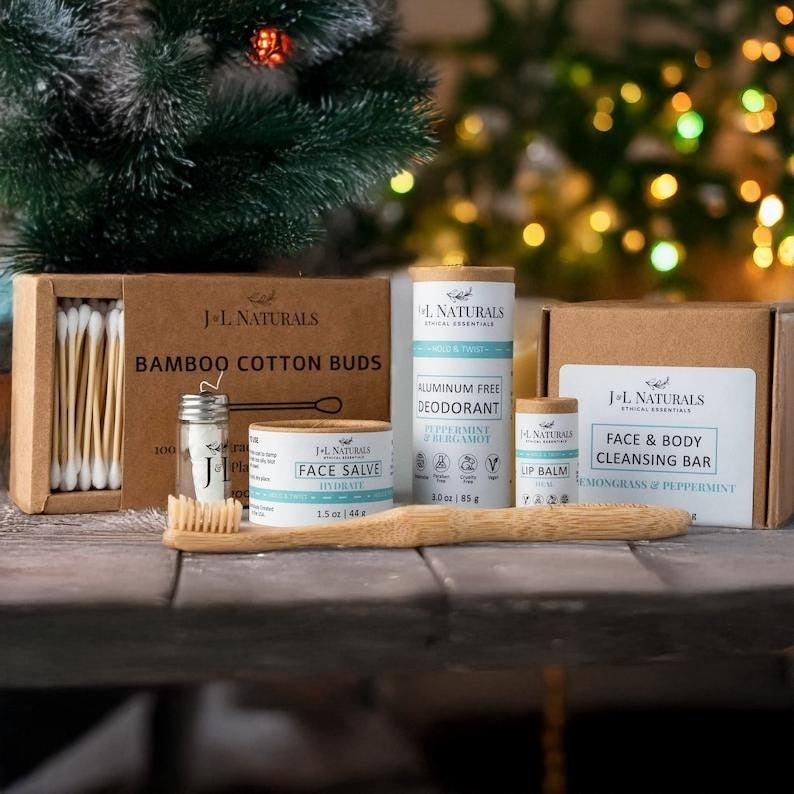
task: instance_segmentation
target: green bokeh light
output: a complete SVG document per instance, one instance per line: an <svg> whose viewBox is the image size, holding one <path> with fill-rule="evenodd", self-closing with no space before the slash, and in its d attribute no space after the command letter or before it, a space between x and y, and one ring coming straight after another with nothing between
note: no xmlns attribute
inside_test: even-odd
<svg viewBox="0 0 794 794"><path fill-rule="evenodd" d="M755 88L748 88L742 93L741 100L742 106L749 112L759 112L764 109L765 102L764 95L761 91Z"/></svg>
<svg viewBox="0 0 794 794"><path fill-rule="evenodd" d="M704 127L704 121L701 115L694 110L690 110L682 114L679 118L676 126L678 134L683 138L689 140L698 138L702 134Z"/></svg>
<svg viewBox="0 0 794 794"><path fill-rule="evenodd" d="M679 253L675 244L668 241L657 241L652 247L650 253L650 258L652 266L658 271L663 272L668 272L674 269L679 263Z"/></svg>

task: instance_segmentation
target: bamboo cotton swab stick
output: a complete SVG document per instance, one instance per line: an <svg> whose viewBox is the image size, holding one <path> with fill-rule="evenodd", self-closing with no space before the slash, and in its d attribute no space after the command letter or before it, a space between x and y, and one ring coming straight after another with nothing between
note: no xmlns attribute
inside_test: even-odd
<svg viewBox="0 0 794 794"><path fill-rule="evenodd" d="M70 400L73 371L72 351L74 338L72 328L76 333L77 321L77 313L74 307L70 307L68 312L64 312L65 327L62 320L58 329L59 333L59 369L61 376L60 390L62 426L61 431L62 446L61 450L62 462L62 490L73 491L77 484L77 471L74 459L74 435L73 431L74 411Z"/></svg>
<svg viewBox="0 0 794 794"><path fill-rule="evenodd" d="M117 351L117 339L119 311L114 308L107 314L107 342L106 353L108 372L109 373L105 395L102 432L102 451L105 462L110 460L110 446L112 438L112 429L115 416L115 379Z"/></svg>
<svg viewBox="0 0 794 794"><path fill-rule="evenodd" d="M57 381L57 370L56 370L53 393L52 429L50 487L52 491L59 488L61 481L61 475L59 445L59 436L60 432L59 427L59 389Z"/></svg>
<svg viewBox="0 0 794 794"><path fill-rule="evenodd" d="M117 321L117 330L118 342L116 360L115 383L115 411L113 429L112 454L108 480L108 486L114 490L121 487L122 479L122 471L120 459L120 449L123 419L122 412L122 401L124 366L124 316L123 311L119 311Z"/></svg>
<svg viewBox="0 0 794 794"><path fill-rule="evenodd" d="M91 487L92 479L92 467L90 462L92 429L93 425L93 413L96 402L95 398L97 375L97 360L99 344L102 331L102 317L99 311L94 310L91 314L88 327L89 347L88 377L87 384L87 396L84 421L82 461L82 465L80 473L80 485L82 490L87 490Z"/></svg>
<svg viewBox="0 0 794 794"><path fill-rule="evenodd" d="M90 319L91 310L87 303L81 303L78 307L77 358L77 402L75 428L75 462L77 470L81 469L82 459L81 449L82 445L82 421L85 404L85 388L87 376L87 363L85 339L87 327Z"/></svg>

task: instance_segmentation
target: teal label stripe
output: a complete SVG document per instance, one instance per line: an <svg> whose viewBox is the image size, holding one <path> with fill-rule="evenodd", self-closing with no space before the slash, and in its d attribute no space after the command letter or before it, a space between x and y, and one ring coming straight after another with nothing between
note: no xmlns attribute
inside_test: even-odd
<svg viewBox="0 0 794 794"><path fill-rule="evenodd" d="M513 355L513 342L440 341L413 341L413 356L424 358L466 358L475 359L484 358L511 359Z"/></svg>
<svg viewBox="0 0 794 794"><path fill-rule="evenodd" d="M303 491L292 491L252 488L250 490L250 498L262 501L295 504L346 504L362 502L373 502L393 500L393 488L385 488L351 492Z"/></svg>
<svg viewBox="0 0 794 794"><path fill-rule="evenodd" d="M531 450L516 449L516 457L528 459L570 459L578 457L579 453L578 449L568 450Z"/></svg>

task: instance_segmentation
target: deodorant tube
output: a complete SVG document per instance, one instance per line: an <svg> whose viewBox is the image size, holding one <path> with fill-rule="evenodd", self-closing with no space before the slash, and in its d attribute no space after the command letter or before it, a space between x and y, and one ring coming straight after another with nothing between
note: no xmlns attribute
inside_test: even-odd
<svg viewBox="0 0 794 794"><path fill-rule="evenodd" d="M416 504L443 504L462 507L506 507L512 505L512 381L514 282L513 267L456 267L413 268L414 292L413 321L413 496Z"/></svg>

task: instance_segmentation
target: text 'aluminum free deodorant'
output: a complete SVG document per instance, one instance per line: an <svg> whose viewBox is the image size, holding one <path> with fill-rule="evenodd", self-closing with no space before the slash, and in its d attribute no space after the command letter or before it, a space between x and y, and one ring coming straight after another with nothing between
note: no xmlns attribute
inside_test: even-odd
<svg viewBox="0 0 794 794"><path fill-rule="evenodd" d="M506 507L512 505L512 376L514 285L514 268L505 267L457 267L412 268L414 284L413 324L413 493L416 504L441 504L464 507Z"/></svg>

